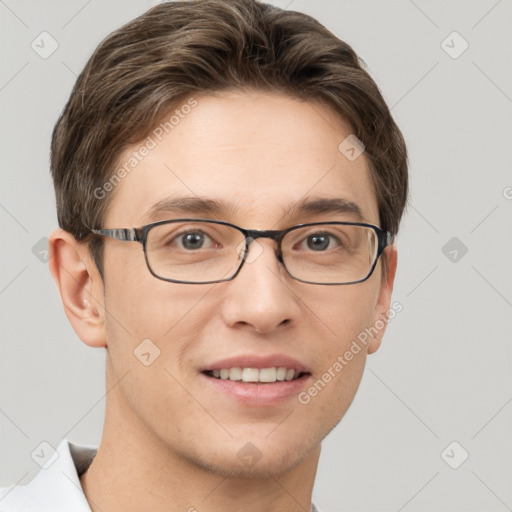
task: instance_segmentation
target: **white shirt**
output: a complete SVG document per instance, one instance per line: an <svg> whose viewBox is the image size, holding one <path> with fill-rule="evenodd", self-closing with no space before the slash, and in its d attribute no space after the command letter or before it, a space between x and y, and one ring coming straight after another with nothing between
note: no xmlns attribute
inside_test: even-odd
<svg viewBox="0 0 512 512"><path fill-rule="evenodd" d="M88 468L97 451L96 447L75 445L64 438L58 446L54 455L46 464L46 469L43 468L29 484L23 486L15 485L0 489L0 512L91 512L91 511L81 486L79 478Z"/></svg>
<svg viewBox="0 0 512 512"><path fill-rule="evenodd" d="M46 464L46 469L43 468L29 484L23 486L15 485L5 488L0 488L0 512L91 512L80 482L80 477L88 468L97 452L97 447L73 444L64 438L58 446L54 455ZM312 503L311 512L320 512Z"/></svg>

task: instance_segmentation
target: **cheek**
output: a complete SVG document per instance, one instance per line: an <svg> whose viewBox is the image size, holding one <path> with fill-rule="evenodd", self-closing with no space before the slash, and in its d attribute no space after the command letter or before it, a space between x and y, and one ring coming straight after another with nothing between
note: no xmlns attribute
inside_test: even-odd
<svg viewBox="0 0 512 512"><path fill-rule="evenodd" d="M320 306L311 306L329 333L328 340L329 352L342 350L351 344L351 341L371 325L378 299L378 280L369 280L358 284L336 287L332 287L332 291L328 289L319 290L309 301L305 298L304 303L318 304Z"/></svg>
<svg viewBox="0 0 512 512"><path fill-rule="evenodd" d="M199 295L197 289L191 286L163 281L153 276L147 267L141 247L135 246L123 251L127 247L116 247L109 250L108 255L105 259L105 297L108 322L114 322L114 328L121 327L120 336L128 336L134 339L161 338L167 334L173 329L179 330L182 325L187 323L187 316L194 308L199 298L206 294L210 287L204 287Z"/></svg>
<svg viewBox="0 0 512 512"><path fill-rule="evenodd" d="M132 372L132 377L138 383L134 391L135 396L147 387L150 382L158 389L163 385L169 387L169 376L164 369L168 369L171 373L180 373L190 364L188 351L196 345L207 322L208 315L202 312L205 297L214 285L202 287L199 294L197 287L160 280L151 275L144 262L142 266L119 261L118 265L112 265L106 270L105 297L107 337L108 352L115 377L120 378L128 371ZM122 267L123 273L116 273Z"/></svg>
<svg viewBox="0 0 512 512"><path fill-rule="evenodd" d="M331 403L334 410L342 412L350 405L359 385L365 365L371 335L369 334L377 299L376 288L374 282L368 281L339 289L325 295L323 302L315 302L323 305L318 311L318 316L326 327L325 332L329 333L321 341L322 345L321 358L318 366L319 370L313 377L312 387L307 390L304 401L323 395L318 401L318 405Z"/></svg>

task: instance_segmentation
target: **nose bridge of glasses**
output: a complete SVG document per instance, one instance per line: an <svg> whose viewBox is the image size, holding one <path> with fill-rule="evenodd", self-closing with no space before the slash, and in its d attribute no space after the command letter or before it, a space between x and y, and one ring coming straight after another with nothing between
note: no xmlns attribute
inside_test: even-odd
<svg viewBox="0 0 512 512"><path fill-rule="evenodd" d="M248 253L251 249L251 243L256 240L263 238L269 238L273 240L277 250L277 259L283 264L281 252L278 248L279 248L279 243L282 239L284 235L282 230L246 230L244 231L247 249Z"/></svg>
<svg viewBox="0 0 512 512"><path fill-rule="evenodd" d="M254 239L261 238L270 238L278 242L280 238L282 238L282 230L246 230L246 238Z"/></svg>

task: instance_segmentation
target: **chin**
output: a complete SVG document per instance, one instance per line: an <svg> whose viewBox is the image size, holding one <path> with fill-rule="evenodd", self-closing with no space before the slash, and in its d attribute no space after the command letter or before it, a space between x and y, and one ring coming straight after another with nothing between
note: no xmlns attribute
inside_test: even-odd
<svg viewBox="0 0 512 512"><path fill-rule="evenodd" d="M263 436L248 436L243 439L234 439L223 444L218 443L214 452L211 451L211 445L201 447L196 445L192 454L183 455L188 458L190 462L209 472L232 478L267 478L271 476L276 477L292 470L309 457L318 458L320 451L321 436L312 436L306 439L301 438L291 441L284 431L281 435L271 434L267 439Z"/></svg>
<svg viewBox="0 0 512 512"><path fill-rule="evenodd" d="M260 478L277 477L290 471L299 465L305 458L307 454L295 451L283 452L279 453L271 453L264 452L254 453L253 461L249 461L246 454L245 460L236 453L227 457L217 457L213 460L206 457L198 463L205 469L221 476L231 478Z"/></svg>

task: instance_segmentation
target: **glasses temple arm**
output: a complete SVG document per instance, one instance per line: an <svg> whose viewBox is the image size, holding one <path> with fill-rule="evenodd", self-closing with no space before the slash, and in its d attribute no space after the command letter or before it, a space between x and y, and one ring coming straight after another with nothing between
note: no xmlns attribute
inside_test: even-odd
<svg viewBox="0 0 512 512"><path fill-rule="evenodd" d="M106 236L120 241L139 241L140 239L136 229L119 228L115 229L102 229L98 230L94 229L90 229L94 234Z"/></svg>

